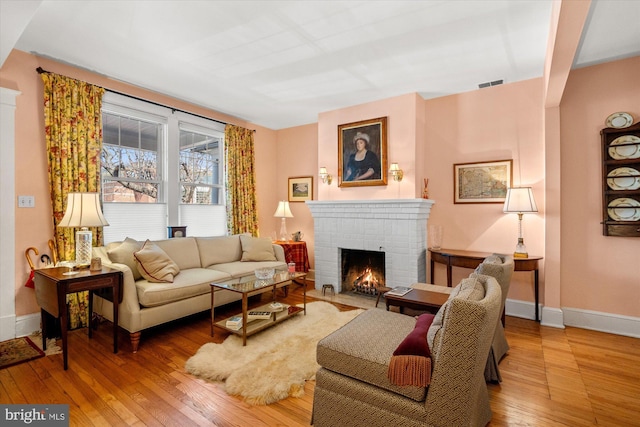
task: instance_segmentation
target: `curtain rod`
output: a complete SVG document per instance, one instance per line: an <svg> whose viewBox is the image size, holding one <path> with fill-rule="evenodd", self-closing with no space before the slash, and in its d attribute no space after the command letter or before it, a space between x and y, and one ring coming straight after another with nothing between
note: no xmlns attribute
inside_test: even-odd
<svg viewBox="0 0 640 427"><path fill-rule="evenodd" d="M148 103L165 108L169 109L173 112L177 112L176 111L191 115L208 120L214 121L223 125L227 125L229 123L215 119L183 110L168 106L163 104L138 97L121 92L106 88L103 88L107 91L119 95L131 98L140 101ZM48 73L46 74L52 73L40 67L37 67L36 70L39 74ZM254 128L252 132L257 132Z"/></svg>

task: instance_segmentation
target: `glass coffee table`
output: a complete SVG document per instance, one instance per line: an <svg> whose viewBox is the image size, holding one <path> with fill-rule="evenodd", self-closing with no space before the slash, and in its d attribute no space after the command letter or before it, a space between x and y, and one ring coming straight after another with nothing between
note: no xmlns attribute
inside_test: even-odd
<svg viewBox="0 0 640 427"><path fill-rule="evenodd" d="M299 272L291 273L284 271L278 271L272 279L264 280L255 278L249 281L234 283L211 283L211 336L214 336L214 327L218 327L237 335L242 336L244 347L246 343L247 337L272 326L302 312L306 313L306 284L304 280L306 273ZM215 305L215 294L224 290L230 291L242 294L242 313L216 322L214 317ZM303 285L303 308L276 302L276 290L291 285L294 280ZM265 313L269 317L249 320L248 297L268 292L272 292L272 302L252 309L251 312L261 313L256 317L264 317ZM231 319L241 317L241 327L228 326L227 322Z"/></svg>

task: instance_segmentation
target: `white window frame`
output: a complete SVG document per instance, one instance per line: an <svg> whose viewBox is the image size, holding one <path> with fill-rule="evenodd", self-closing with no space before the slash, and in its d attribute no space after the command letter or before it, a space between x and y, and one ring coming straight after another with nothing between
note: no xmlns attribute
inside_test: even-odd
<svg viewBox="0 0 640 427"><path fill-rule="evenodd" d="M158 240L167 238L167 226L187 226L187 236L217 236L226 234L226 218L224 174L224 147L220 146L220 161L219 180L222 196L219 200L220 204L204 205L189 205L181 203L179 167L179 142L180 124L191 130L195 130L207 134L220 134L223 145L225 124L133 98L107 91L103 98L102 111L163 124L163 140L162 147L158 147L158 177L160 181L157 203L103 203L103 211L108 222L112 216L115 228L104 227L105 244L112 241L121 241L128 237L140 240ZM144 205L140 212L146 212L142 220L127 226L132 220L126 218L136 218L135 209Z"/></svg>

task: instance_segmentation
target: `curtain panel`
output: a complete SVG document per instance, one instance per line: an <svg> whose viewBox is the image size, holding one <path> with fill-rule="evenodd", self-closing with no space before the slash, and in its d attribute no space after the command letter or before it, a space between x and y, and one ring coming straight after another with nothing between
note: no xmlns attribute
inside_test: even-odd
<svg viewBox="0 0 640 427"><path fill-rule="evenodd" d="M48 159L48 173L53 215L54 236L59 260L71 260L75 258L75 229L57 227L65 212L68 192L100 192L100 166L102 143L102 129L101 106L104 89L78 80L52 73L41 73L44 86L44 117L46 146ZM88 326L89 322L87 310L87 292L68 295L69 315L69 325L70 329ZM94 245L102 245L102 228L92 228Z"/></svg>
<svg viewBox="0 0 640 427"><path fill-rule="evenodd" d="M226 192L227 202L227 226L229 234L248 233L254 236L258 236L258 219L256 195L255 174L254 131L233 125L228 124L225 128Z"/></svg>

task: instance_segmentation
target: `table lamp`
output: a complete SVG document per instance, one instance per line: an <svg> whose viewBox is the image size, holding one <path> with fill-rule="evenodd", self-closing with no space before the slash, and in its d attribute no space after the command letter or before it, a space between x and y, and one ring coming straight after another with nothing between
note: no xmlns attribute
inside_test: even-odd
<svg viewBox="0 0 640 427"><path fill-rule="evenodd" d="M518 230L519 228L518 242L514 254L514 258L527 258L528 256L527 250L523 240L522 227L522 219L524 213L533 213L538 212L532 190L530 187L522 187L518 188L508 188L506 198L504 205L503 212L508 213L518 213Z"/></svg>
<svg viewBox="0 0 640 427"><path fill-rule="evenodd" d="M281 222L280 235L280 241L287 241L289 240L286 228L286 218L293 217L289 207L289 201L279 201L278 206L274 214L274 217L278 217L282 218Z"/></svg>
<svg viewBox="0 0 640 427"><path fill-rule="evenodd" d="M60 227L66 227L81 228L76 233L75 241L76 245L75 251L76 255L76 266L79 267L90 265L92 252L92 233L87 227L97 227L109 225L102 213L99 195L98 193L68 193L68 197L65 214L58 225Z"/></svg>

